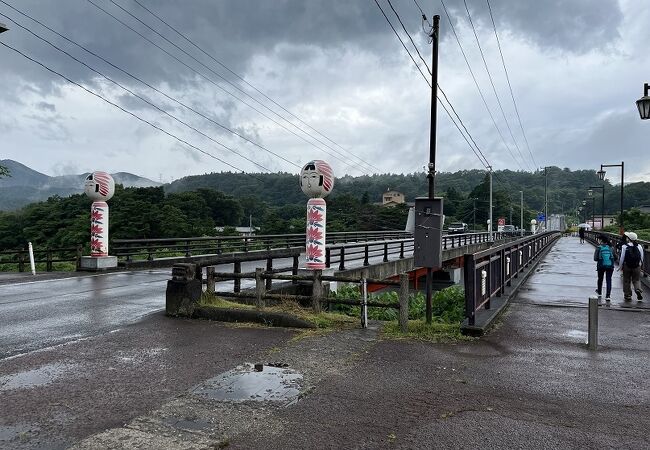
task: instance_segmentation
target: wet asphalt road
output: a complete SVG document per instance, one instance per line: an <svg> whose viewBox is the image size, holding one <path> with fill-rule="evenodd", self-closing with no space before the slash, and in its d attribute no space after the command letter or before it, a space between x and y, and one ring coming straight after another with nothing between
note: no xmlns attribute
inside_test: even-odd
<svg viewBox="0 0 650 450"><path fill-rule="evenodd" d="M0 285L0 359L100 334L140 320L146 315L164 308L164 294L170 270L114 273L8 284Z"/></svg>

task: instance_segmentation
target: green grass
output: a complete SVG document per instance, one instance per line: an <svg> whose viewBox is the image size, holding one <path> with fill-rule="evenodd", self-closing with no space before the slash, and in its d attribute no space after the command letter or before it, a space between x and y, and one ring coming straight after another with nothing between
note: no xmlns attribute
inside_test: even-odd
<svg viewBox="0 0 650 450"><path fill-rule="evenodd" d="M428 326L424 320L410 320L408 324L408 332L404 334L400 332L399 325L396 321L387 323L383 330L383 336L388 338L399 339L413 339L437 343L451 343L461 341L470 341L475 339L462 335L460 329L460 323L450 323L434 322Z"/></svg>
<svg viewBox="0 0 650 450"><path fill-rule="evenodd" d="M348 328L359 323L359 319L344 314L329 312L314 313L310 309L304 308L295 302L288 299L279 304L261 308L260 311L264 312L288 314L314 324L318 328L325 329ZM199 306L246 310L253 310L257 308L253 305L245 304L230 301L205 293L204 292L199 303Z"/></svg>

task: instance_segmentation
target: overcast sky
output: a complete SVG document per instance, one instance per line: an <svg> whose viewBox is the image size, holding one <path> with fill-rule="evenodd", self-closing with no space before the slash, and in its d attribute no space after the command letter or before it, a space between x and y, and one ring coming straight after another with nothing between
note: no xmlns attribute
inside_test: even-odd
<svg viewBox="0 0 650 450"><path fill-rule="evenodd" d="M52 176L98 170L131 172L158 181L169 181L188 175L239 169L249 172L282 171L298 173L300 164L316 158L330 162L337 175L376 172L407 173L422 170L429 157L430 90L373 0L137 0L198 45L194 47L132 0L2 0L0 4L0 20L10 28L0 40L155 126L145 123L0 45L0 159L13 159ZM441 14L439 83L490 164L496 169L528 170L545 165L597 169L601 163L626 162L627 180L650 180L650 122L641 122L635 105L650 77L650 0L489 0L528 145L522 134L504 73L486 0L466 0L504 113L499 109L462 0L444 0L454 26L496 124L496 128L480 97L439 0L418 0L429 18ZM439 105L437 169L444 171L483 167ZM415 0L391 1L428 64L432 51ZM166 97L23 16L7 5L13 6L166 94ZM23 26L170 114L165 114L30 34ZM415 57L420 60L386 0L377 0ZM140 36L93 5L91 1L136 30ZM165 40L129 15L127 11L159 32Z"/></svg>

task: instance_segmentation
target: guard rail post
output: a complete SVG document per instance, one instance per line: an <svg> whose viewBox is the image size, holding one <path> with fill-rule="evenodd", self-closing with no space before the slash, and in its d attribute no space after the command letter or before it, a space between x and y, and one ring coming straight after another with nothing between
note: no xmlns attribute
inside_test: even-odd
<svg viewBox="0 0 650 450"><path fill-rule="evenodd" d="M312 288L312 309L314 313L319 313L321 310L321 303L323 296L322 271L321 269L313 270L312 277L313 275Z"/></svg>
<svg viewBox="0 0 650 450"><path fill-rule="evenodd" d="M589 297L588 318L588 342L587 342L589 350L597 350L598 344L598 297L594 295Z"/></svg>
<svg viewBox="0 0 650 450"><path fill-rule="evenodd" d="M266 263L266 271L268 274L272 274L273 268L272 258L268 257ZM266 281L266 290L271 290L272 288L272 278L268 278Z"/></svg>
<svg viewBox="0 0 650 450"><path fill-rule="evenodd" d="M207 293L212 294L214 294L215 290L215 286L216 282L214 274L215 272L215 267L213 266L209 266L207 267L206 268L206 289Z"/></svg>
<svg viewBox="0 0 650 450"><path fill-rule="evenodd" d="M234 285L233 292L238 293L241 291L241 279L239 278L235 278L234 281ZM233 273L236 274L241 274L241 262L238 261L233 263Z"/></svg>
<svg viewBox="0 0 650 450"><path fill-rule="evenodd" d="M260 308L265 306L264 296L266 292L266 288L265 281L262 276L263 272L263 268L255 268L256 294L256 307Z"/></svg>

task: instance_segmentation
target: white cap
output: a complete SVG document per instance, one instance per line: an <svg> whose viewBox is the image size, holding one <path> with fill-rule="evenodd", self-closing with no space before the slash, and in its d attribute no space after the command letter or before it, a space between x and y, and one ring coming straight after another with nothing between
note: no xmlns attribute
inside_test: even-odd
<svg viewBox="0 0 650 450"><path fill-rule="evenodd" d="M635 241L639 238L638 237L636 233L632 232L625 232L624 235L628 237L630 240Z"/></svg>

